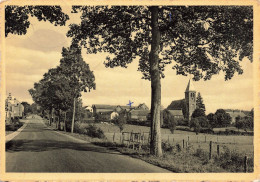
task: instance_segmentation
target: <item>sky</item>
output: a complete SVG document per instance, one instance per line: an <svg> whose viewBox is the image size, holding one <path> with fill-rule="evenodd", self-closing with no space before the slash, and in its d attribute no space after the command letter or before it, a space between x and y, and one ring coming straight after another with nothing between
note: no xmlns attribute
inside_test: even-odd
<svg viewBox="0 0 260 182"><path fill-rule="evenodd" d="M62 47L69 47L71 39L66 37L66 34L69 29L68 25L72 23L80 23L80 14L70 14L70 7L63 7L64 12L70 15L70 19L65 26L55 26L48 22L40 22L35 18L30 18L31 25L26 35L15 35L9 34L5 41L6 55L5 59L6 67L6 93L11 92L13 96L20 101L33 102L28 90L33 87L34 83L39 81L49 69L58 66L61 56ZM150 109L151 99L151 86L149 81L141 79L142 73L137 71L138 67L138 60L134 60L127 68L105 68L104 63L106 54L102 53L92 54L87 54L84 50L82 51L85 62L89 64L95 75L96 89L82 95L83 105L101 104L122 105L127 105L130 99L133 103L133 107L144 102ZM244 59L241 63L244 72L241 76L236 74L230 81L224 81L224 74L214 75L210 81L204 81L204 80L193 82L196 91L201 93L206 109L206 113L215 112L218 108L229 109L234 109L251 110L253 107L253 65L248 59ZM169 64L165 71L165 78L161 80L162 90L162 105L165 109L173 100L183 99L185 90L191 76L186 76L176 75L176 73Z"/></svg>

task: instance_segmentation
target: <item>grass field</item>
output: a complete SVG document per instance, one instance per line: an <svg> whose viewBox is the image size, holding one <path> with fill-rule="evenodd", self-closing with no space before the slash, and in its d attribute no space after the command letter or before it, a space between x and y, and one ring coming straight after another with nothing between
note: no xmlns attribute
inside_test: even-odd
<svg viewBox="0 0 260 182"><path fill-rule="evenodd" d="M209 150L209 144L211 140L213 144L212 150L213 154L217 152L217 145L220 145L220 153L224 146L226 146L231 150L235 150L239 151L239 153L243 154L252 155L254 150L253 145L253 136L244 136L240 135L238 136L230 135L228 136L222 135L202 134L200 133L197 135L193 132L179 130L175 130L173 135L169 129L162 128L161 131L162 137L162 141L168 142L171 144L180 144L180 146L183 146L183 139L186 147L187 140L190 146L191 144L195 149L200 148L204 150ZM121 143L123 139L122 134L117 126L109 124L103 123L94 124L103 130L108 140L112 142ZM148 139L150 128L145 126L130 125L126 124L123 132L128 132L141 133L141 135L144 135L144 143L148 143ZM125 138L128 138L127 134L125 134Z"/></svg>

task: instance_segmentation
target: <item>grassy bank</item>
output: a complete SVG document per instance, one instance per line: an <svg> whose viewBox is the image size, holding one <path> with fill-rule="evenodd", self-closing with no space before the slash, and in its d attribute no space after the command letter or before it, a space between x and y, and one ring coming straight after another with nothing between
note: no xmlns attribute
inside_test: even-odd
<svg viewBox="0 0 260 182"><path fill-rule="evenodd" d="M14 120L8 123L5 123L5 135L8 135L16 131L23 126L24 122L22 122L17 118L14 119Z"/></svg>

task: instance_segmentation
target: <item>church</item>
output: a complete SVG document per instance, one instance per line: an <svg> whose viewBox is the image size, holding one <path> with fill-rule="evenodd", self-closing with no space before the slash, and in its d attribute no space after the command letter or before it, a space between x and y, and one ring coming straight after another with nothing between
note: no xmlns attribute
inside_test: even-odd
<svg viewBox="0 0 260 182"><path fill-rule="evenodd" d="M191 79L190 79L186 88L185 92L185 97L184 99L172 101L170 105L167 108L172 115L177 119L188 119L190 122L192 114L196 108L196 92L195 88Z"/></svg>

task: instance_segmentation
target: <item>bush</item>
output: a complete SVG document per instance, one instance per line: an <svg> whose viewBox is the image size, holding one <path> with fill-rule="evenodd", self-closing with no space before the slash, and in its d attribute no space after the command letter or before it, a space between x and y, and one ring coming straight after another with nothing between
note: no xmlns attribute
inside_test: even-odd
<svg viewBox="0 0 260 182"><path fill-rule="evenodd" d="M225 146L223 147L224 151L220 156L221 157L215 158L215 162L224 169L225 169L232 172L244 172L244 156L240 154L235 150L232 150L232 151L227 147ZM248 172L253 172L254 163L253 162L253 157L249 157L251 158L248 158Z"/></svg>
<svg viewBox="0 0 260 182"><path fill-rule="evenodd" d="M200 131L201 129L201 127L199 121L197 118L192 118L192 119L190 123L190 128L193 128L194 132L196 132L197 135Z"/></svg>
<svg viewBox="0 0 260 182"><path fill-rule="evenodd" d="M124 126L127 122L125 117L124 114L119 114L121 115L117 116L113 119L113 123L119 127L120 131L121 133L124 128Z"/></svg>
<svg viewBox="0 0 260 182"><path fill-rule="evenodd" d="M85 126L78 122L75 122L74 127L74 131L75 133L84 134L85 132Z"/></svg>
<svg viewBox="0 0 260 182"><path fill-rule="evenodd" d="M84 134L85 134L91 137L98 138L105 138L104 132L99 128L98 128L94 125L88 125L85 129Z"/></svg>
<svg viewBox="0 0 260 182"><path fill-rule="evenodd" d="M6 128L5 126L7 132L8 131L15 131L19 129L19 128L23 126L23 123L20 122L18 118L14 118L10 124L6 124Z"/></svg>
<svg viewBox="0 0 260 182"><path fill-rule="evenodd" d="M182 126L188 126L189 121L187 120L189 119L185 119L183 118L181 119L177 119L177 125Z"/></svg>
<svg viewBox="0 0 260 182"><path fill-rule="evenodd" d="M172 145L168 142L162 142L162 150L165 152L172 152L174 150L174 146Z"/></svg>

